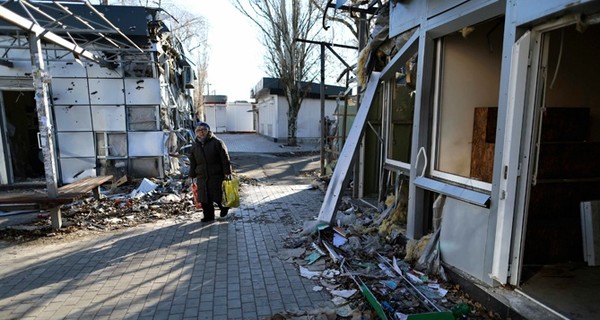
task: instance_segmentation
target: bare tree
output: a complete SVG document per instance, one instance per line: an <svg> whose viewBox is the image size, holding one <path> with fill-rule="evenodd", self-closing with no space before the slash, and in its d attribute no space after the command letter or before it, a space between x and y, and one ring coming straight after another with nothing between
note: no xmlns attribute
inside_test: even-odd
<svg viewBox="0 0 600 320"><path fill-rule="evenodd" d="M208 31L209 27L206 19L201 16L196 16L191 13L172 3L163 2L162 5L164 10L169 16L170 31L174 38L179 40L187 53L189 58L195 60L195 69L196 77L194 83L194 89L193 97L195 113L196 118L202 120L204 101L203 89L205 86L208 74Z"/></svg>
<svg viewBox="0 0 600 320"><path fill-rule="evenodd" d="M287 116L288 120L288 145L293 146L297 145L297 117L304 98L308 92L311 82L317 77L318 69L319 55L310 44L298 40L315 40L320 29L319 20L319 6L324 4L306 0L251 0L247 1L231 0L234 7L252 21L260 29L262 43L266 50L266 66L268 74L279 79L282 83L289 109Z"/></svg>

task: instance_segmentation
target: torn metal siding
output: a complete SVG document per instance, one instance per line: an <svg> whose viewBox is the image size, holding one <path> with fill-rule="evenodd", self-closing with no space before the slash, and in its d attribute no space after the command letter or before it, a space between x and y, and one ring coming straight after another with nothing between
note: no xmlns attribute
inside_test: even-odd
<svg viewBox="0 0 600 320"><path fill-rule="evenodd" d="M50 81L48 91L51 103L52 123L57 139L56 153L58 162L59 180L63 183L69 183L86 175L113 174L117 178L123 175L162 177L167 174L178 174L176 162L170 159L169 153L175 153L186 141L169 138L179 131L188 128L192 122L194 111L189 81L194 78L181 46L156 17L157 9L138 7L108 6L94 6L110 21L102 21L93 10L84 5L68 3L68 10L75 12L76 19L60 20L72 37L66 39L75 43L80 41L87 51L101 57L102 61L82 60L80 52L67 51L59 45L42 41L43 58L46 63ZM26 33L13 26L10 21L0 21L0 57L9 61L12 67L0 63L0 90L34 89L31 83L32 68ZM64 9L58 3L29 10L39 24L50 19L44 15L55 16ZM139 135L152 139L143 141L152 155L140 154L135 146L140 146ZM18 7L13 14L26 14L22 7ZM49 30L61 34L61 28ZM100 27L103 23L102 31L106 36L100 36ZM75 150L78 144L83 149ZM1 181L10 181L6 176Z"/></svg>

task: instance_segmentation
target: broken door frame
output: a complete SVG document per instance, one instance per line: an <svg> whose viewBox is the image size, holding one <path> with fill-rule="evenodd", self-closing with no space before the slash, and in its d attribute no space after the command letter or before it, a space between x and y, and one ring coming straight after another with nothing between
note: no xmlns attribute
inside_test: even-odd
<svg viewBox="0 0 600 320"><path fill-rule="evenodd" d="M520 284L522 265L524 257L525 235L528 216L529 199L533 169L537 160L536 148L533 140L538 132L541 125L539 109L544 107L544 103L546 87L547 53L548 39L544 39L547 32L575 24L579 21L577 15L569 15L557 20L542 24L532 28L530 41L531 45L529 55L530 62L529 75L525 85L530 88L522 97L526 99L523 114L522 136L518 146L511 146L511 153L518 152L518 163L509 165L518 168L518 172L514 173L522 177L516 182L514 190L515 196L513 229L513 234L511 238L512 248L508 267L510 274L509 283L516 286ZM499 255L499 259L506 260L506 258ZM499 210L498 217L502 214ZM498 280L503 280L502 276ZM508 213L504 210L503 214Z"/></svg>

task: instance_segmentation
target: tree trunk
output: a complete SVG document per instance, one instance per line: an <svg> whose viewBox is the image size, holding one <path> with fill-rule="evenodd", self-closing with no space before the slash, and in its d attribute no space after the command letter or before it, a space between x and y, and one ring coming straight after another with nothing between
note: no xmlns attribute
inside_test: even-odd
<svg viewBox="0 0 600 320"><path fill-rule="evenodd" d="M290 107L289 109L288 116L288 141L287 145L290 146L297 146L297 120L298 108L294 107L294 108Z"/></svg>

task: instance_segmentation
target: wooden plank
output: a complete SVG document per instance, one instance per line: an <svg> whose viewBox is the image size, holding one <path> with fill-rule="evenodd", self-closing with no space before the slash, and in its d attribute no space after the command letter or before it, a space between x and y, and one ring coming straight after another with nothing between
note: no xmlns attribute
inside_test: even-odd
<svg viewBox="0 0 600 320"><path fill-rule="evenodd" d="M59 194L64 194L62 195L71 194L78 194L87 193L91 191L95 188L112 179L112 175L107 175L109 176L88 177L63 186L58 189Z"/></svg>
<svg viewBox="0 0 600 320"><path fill-rule="evenodd" d="M70 184L63 186L58 189L58 196L55 198L48 197L47 193L38 192L18 193L10 193L0 194L0 204L17 204L29 203L49 205L55 205L69 203L79 198L92 191L96 188L112 179L112 175L107 176L91 177L82 179Z"/></svg>

